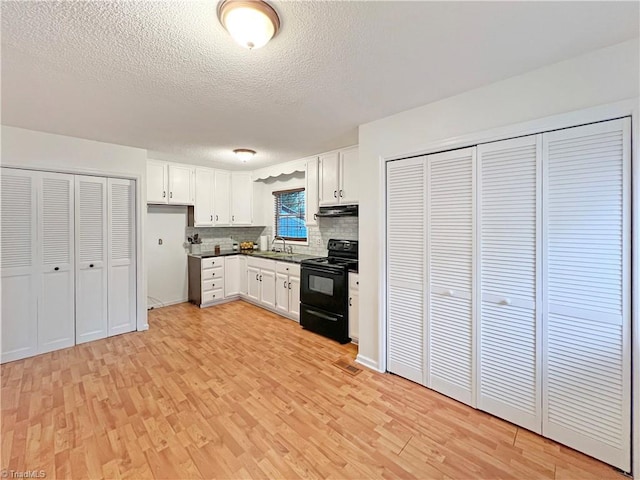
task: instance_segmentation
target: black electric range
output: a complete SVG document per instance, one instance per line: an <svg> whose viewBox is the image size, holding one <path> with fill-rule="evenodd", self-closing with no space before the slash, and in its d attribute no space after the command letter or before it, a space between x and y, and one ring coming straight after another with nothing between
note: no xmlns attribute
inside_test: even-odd
<svg viewBox="0 0 640 480"><path fill-rule="evenodd" d="M358 256L358 242L351 240L341 240L331 239L328 243L328 256L309 259L301 261L300 322L304 328L342 343L350 343L348 316L348 270L357 270Z"/></svg>

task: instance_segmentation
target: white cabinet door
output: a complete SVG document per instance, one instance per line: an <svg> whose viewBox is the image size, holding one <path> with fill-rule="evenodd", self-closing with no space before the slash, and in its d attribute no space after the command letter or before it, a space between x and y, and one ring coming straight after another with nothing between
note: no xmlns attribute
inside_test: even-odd
<svg viewBox="0 0 640 480"><path fill-rule="evenodd" d="M108 335L111 336L135 330L136 326L136 261L135 230L135 181L109 178L107 182L108 200L108 311Z"/></svg>
<svg viewBox="0 0 640 480"><path fill-rule="evenodd" d="M340 161L339 152L322 155L319 158L319 190L320 192L319 205L324 206L337 205L339 201L338 193L339 189L339 169Z"/></svg>
<svg viewBox="0 0 640 480"><path fill-rule="evenodd" d="M195 190L194 213L194 227L210 227L214 225L214 170L205 168L195 168Z"/></svg>
<svg viewBox="0 0 640 480"><path fill-rule="evenodd" d="M289 290L288 286L289 282L289 278L287 274L277 273L275 286L276 292L276 309L281 312L286 314L289 313Z"/></svg>
<svg viewBox="0 0 640 480"><path fill-rule="evenodd" d="M478 319L478 408L538 433L541 433L541 405L540 388L541 370L539 341L541 329L540 313L536 303L540 264L538 206L541 181L539 174L542 136L536 135L516 139L490 143L478 146L478 220L479 240L478 253L480 261Z"/></svg>
<svg viewBox="0 0 640 480"><path fill-rule="evenodd" d="M474 193L475 147L428 156L427 188L428 244L429 274L428 346L430 386L435 390L469 405L475 406L475 392L473 388L474 353L472 285L474 270Z"/></svg>
<svg viewBox="0 0 640 480"><path fill-rule="evenodd" d="M150 160L147 163L147 203L162 204L168 203L168 176L167 163Z"/></svg>
<svg viewBox="0 0 640 480"><path fill-rule="evenodd" d="M252 225L253 198L253 186L252 177L250 172L231 172L231 223L234 225Z"/></svg>
<svg viewBox="0 0 640 480"><path fill-rule="evenodd" d="M543 375L543 434L624 470L630 471L630 390L631 384L630 259L630 118L551 132L543 135L543 235L543 357L546 363Z"/></svg>
<svg viewBox="0 0 640 480"><path fill-rule="evenodd" d="M243 255L239 255L239 263L240 285L240 295L247 295L248 284L247 261L246 257Z"/></svg>
<svg viewBox="0 0 640 480"><path fill-rule="evenodd" d="M425 384L424 307L425 280L427 276L425 251L426 235L426 214L425 207L426 185L426 168L425 157L387 162L387 340L387 367L389 371L419 383Z"/></svg>
<svg viewBox="0 0 640 480"><path fill-rule="evenodd" d="M275 271L260 269L260 289L261 291L260 300L264 305L276 309L276 275Z"/></svg>
<svg viewBox="0 0 640 480"><path fill-rule="evenodd" d="M240 269L240 257L236 255L224 257L224 268L225 270L224 275L225 297L239 295L240 293L241 274Z"/></svg>
<svg viewBox="0 0 640 480"><path fill-rule="evenodd" d="M359 167L359 151L358 146L340 151L340 177L339 200L341 204L358 204L358 185L360 181L361 171Z"/></svg>
<svg viewBox="0 0 640 480"><path fill-rule="evenodd" d="M75 319L74 224L74 177L71 175L41 172L38 205L40 256L41 289L38 299L38 352L43 353L68 347L75 344Z"/></svg>
<svg viewBox="0 0 640 480"><path fill-rule="evenodd" d="M313 225L317 225L317 217L315 216L318 211L319 194L318 163L318 158L315 157L306 161L305 190L305 221L307 226Z"/></svg>
<svg viewBox="0 0 640 480"><path fill-rule="evenodd" d="M300 277L294 276L290 276L288 281L289 295L289 313L294 316L295 319L299 320L300 308L300 288L301 282Z"/></svg>
<svg viewBox="0 0 640 480"><path fill-rule="evenodd" d="M359 335L358 324L359 326L359 295L358 291L349 291L349 306L348 310L349 318L349 335L352 340L358 341Z"/></svg>
<svg viewBox="0 0 640 480"><path fill-rule="evenodd" d="M36 293L39 288L39 281L37 230L37 208L36 191L38 183L37 173L28 171L2 168L0 177L1 191L0 217L1 227L1 271L2 281L1 326L1 352L0 363L21 359L37 354L38 350L37 334L38 330Z"/></svg>
<svg viewBox="0 0 640 480"><path fill-rule="evenodd" d="M260 301L261 297L260 269L253 267L249 266L247 269L248 286L247 287L247 296L251 299L258 302Z"/></svg>
<svg viewBox="0 0 640 480"><path fill-rule="evenodd" d="M230 224L230 176L229 172L218 170L216 170L214 176L214 224L222 226Z"/></svg>
<svg viewBox="0 0 640 480"><path fill-rule="evenodd" d="M169 180L169 204L193 204L193 198L192 193L194 168L186 165L174 165L172 164L168 166Z"/></svg>
<svg viewBox="0 0 640 480"><path fill-rule="evenodd" d="M107 244L107 179L103 177L75 176L75 212L76 290L75 301L76 315L75 332L77 344L107 337L107 297L108 293Z"/></svg>

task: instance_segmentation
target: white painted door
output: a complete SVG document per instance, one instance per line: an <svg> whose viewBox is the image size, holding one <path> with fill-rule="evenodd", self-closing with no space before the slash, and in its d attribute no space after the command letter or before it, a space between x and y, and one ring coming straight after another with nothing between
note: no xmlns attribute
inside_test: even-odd
<svg viewBox="0 0 640 480"><path fill-rule="evenodd" d="M167 163L150 160L147 163L147 203L162 204L168 203L168 178Z"/></svg>
<svg viewBox="0 0 640 480"><path fill-rule="evenodd" d="M248 286L247 287L247 296L254 301L259 302L261 297L260 289L261 285L260 280L260 269L254 267L248 266L247 269Z"/></svg>
<svg viewBox="0 0 640 480"><path fill-rule="evenodd" d="M39 222L38 235L40 253L40 288L38 298L38 354L69 347L75 344L75 317L74 226L74 179L73 175L41 172L38 175L39 179L38 218Z"/></svg>
<svg viewBox="0 0 640 480"><path fill-rule="evenodd" d="M395 161L387 163L387 232L387 370L421 384L426 384L425 369L425 347L424 310L427 272L425 251L426 235L426 212L425 208L426 196L426 168L425 157Z"/></svg>
<svg viewBox="0 0 640 480"><path fill-rule="evenodd" d="M225 297L234 296L240 294L240 280L241 276L240 267L240 257L236 255L224 257L224 265L225 273L224 277Z"/></svg>
<svg viewBox="0 0 640 480"><path fill-rule="evenodd" d="M129 332L135 330L136 326L136 261L135 230L136 226L135 211L135 181L109 178L107 182L108 192L108 315L108 336Z"/></svg>
<svg viewBox="0 0 640 480"><path fill-rule="evenodd" d="M427 188L428 244L427 252L429 275L429 292L427 320L430 387L435 390L469 405L475 406L474 375L474 333L472 292L474 268L474 194L475 148L468 148L428 156Z"/></svg>
<svg viewBox="0 0 640 480"><path fill-rule="evenodd" d="M171 165L168 166L169 182L169 203L174 204L193 204L192 190L193 176L193 168L186 165Z"/></svg>
<svg viewBox="0 0 640 480"><path fill-rule="evenodd" d="M216 170L214 174L214 219L215 225L230 225L230 176L229 172L218 170Z"/></svg>
<svg viewBox="0 0 640 480"><path fill-rule="evenodd" d="M239 264L240 286L240 295L247 295L248 284L247 261L246 257L243 255L239 255Z"/></svg>
<svg viewBox="0 0 640 480"><path fill-rule="evenodd" d="M75 332L77 344L107 337L108 322L107 317L108 312L107 225L107 179L102 177L75 176L75 216L76 288L75 302L76 314Z"/></svg>
<svg viewBox="0 0 640 480"><path fill-rule="evenodd" d="M305 205L306 209L305 216L306 226L317 225L317 219L316 215L318 211L319 194L318 167L318 157L314 157L306 161L305 192Z"/></svg>
<svg viewBox="0 0 640 480"><path fill-rule="evenodd" d="M340 180L339 199L341 204L357 204L359 199L358 187L361 177L361 172L359 162L359 148L357 146L340 151Z"/></svg>
<svg viewBox="0 0 640 480"><path fill-rule="evenodd" d="M539 218L541 151L542 135L521 138L491 143L478 146L478 246L480 265L478 280L478 408L538 433L541 432L541 407L540 384L541 380L540 337L541 325L537 300L540 263L539 246L540 223Z"/></svg>
<svg viewBox="0 0 640 480"><path fill-rule="evenodd" d="M338 205L339 201L339 169L340 161L339 152L322 155L319 158L319 190L320 192L319 205L322 206Z"/></svg>
<svg viewBox="0 0 640 480"><path fill-rule="evenodd" d="M271 270L267 270L261 269L260 272L260 300L265 306L276 309L276 272Z"/></svg>
<svg viewBox="0 0 640 480"><path fill-rule="evenodd" d="M252 225L253 197L253 185L251 172L231 172L231 211L232 217L230 222L234 225Z"/></svg>
<svg viewBox="0 0 640 480"><path fill-rule="evenodd" d="M288 289L289 278L287 274L277 273L276 276L276 309L281 312L285 314L289 314L289 287Z"/></svg>
<svg viewBox="0 0 640 480"><path fill-rule="evenodd" d="M194 213L194 227L210 227L214 225L214 170L205 168L195 168L195 190Z"/></svg>
<svg viewBox="0 0 640 480"><path fill-rule="evenodd" d="M359 337L359 332L358 328L359 324L359 295L358 291L353 291L353 290L349 292L349 306L348 310L349 318L349 337L353 340L357 341Z"/></svg>
<svg viewBox="0 0 640 480"><path fill-rule="evenodd" d="M289 290L289 311L299 322L300 306L300 288L301 282L300 277L294 276L289 276L288 286Z"/></svg>
<svg viewBox="0 0 640 480"><path fill-rule="evenodd" d="M37 173L13 169L2 168L0 173L1 197L0 211L1 233L1 275L2 279L1 316L1 352L0 363L16 360L34 355L38 353L37 330L37 296L39 288L39 268L37 234L37 208L36 191L38 183Z"/></svg>
<svg viewBox="0 0 640 480"><path fill-rule="evenodd" d="M630 388L631 384L630 325L630 118L547 133L543 137L543 230L544 234L543 309L543 355L545 361L543 379L543 434L626 471L630 471Z"/></svg>

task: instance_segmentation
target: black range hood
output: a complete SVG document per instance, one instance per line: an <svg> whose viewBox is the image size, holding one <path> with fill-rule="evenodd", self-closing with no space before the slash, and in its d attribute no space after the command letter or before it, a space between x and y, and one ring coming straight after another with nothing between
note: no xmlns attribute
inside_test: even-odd
<svg viewBox="0 0 640 480"><path fill-rule="evenodd" d="M320 207L318 213L314 215L317 217L331 217L354 216L358 216L358 205L343 205L345 206L340 206Z"/></svg>

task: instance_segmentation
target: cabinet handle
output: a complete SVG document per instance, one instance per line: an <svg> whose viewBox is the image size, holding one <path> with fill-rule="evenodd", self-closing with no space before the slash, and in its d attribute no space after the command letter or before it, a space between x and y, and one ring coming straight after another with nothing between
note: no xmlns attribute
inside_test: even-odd
<svg viewBox="0 0 640 480"><path fill-rule="evenodd" d="M261 283L262 281L262 275L260 275L259 280Z"/></svg>
<svg viewBox="0 0 640 480"><path fill-rule="evenodd" d="M174 198L172 196L172 192L170 192L170 194L169 198Z"/></svg>
<svg viewBox="0 0 640 480"><path fill-rule="evenodd" d="M317 214L312 215L314 216L314 220L317 220Z"/></svg>
<svg viewBox="0 0 640 480"><path fill-rule="evenodd" d="M291 282L289 282L288 285L288 289L291 290Z"/></svg>
<svg viewBox="0 0 640 480"><path fill-rule="evenodd" d="M94 267L94 264L90 264L89 267L92 268Z"/></svg>
<svg viewBox="0 0 640 480"><path fill-rule="evenodd" d="M359 281L356 281L356 285L359 285Z"/></svg>
<svg viewBox="0 0 640 480"><path fill-rule="evenodd" d="M55 267L54 270L57 271L59 270L59 267Z"/></svg>
<svg viewBox="0 0 640 480"><path fill-rule="evenodd" d="M285 279L284 284L284 288L287 289L287 282Z"/></svg>
<svg viewBox="0 0 640 480"><path fill-rule="evenodd" d="M352 297L350 297L349 300L349 305L351 308L352 304Z"/></svg>
<svg viewBox="0 0 640 480"><path fill-rule="evenodd" d="M213 221L213 215L209 216L211 217L210 220Z"/></svg>
<svg viewBox="0 0 640 480"><path fill-rule="evenodd" d="M212 283L212 287L215 287L215 283Z"/></svg>
<svg viewBox="0 0 640 480"><path fill-rule="evenodd" d="M218 221L218 215L215 215L215 220Z"/></svg>
<svg viewBox="0 0 640 480"><path fill-rule="evenodd" d="M339 192L339 195L342 199L343 195L343 191L342 188Z"/></svg>
<svg viewBox="0 0 640 480"><path fill-rule="evenodd" d="M162 198L166 198L166 191L163 191Z"/></svg>
<svg viewBox="0 0 640 480"><path fill-rule="evenodd" d="M236 216L232 215L232 221L235 221L235 217Z"/></svg>
<svg viewBox="0 0 640 480"><path fill-rule="evenodd" d="M259 274L256 274L256 280L259 281Z"/></svg>
<svg viewBox="0 0 640 480"><path fill-rule="evenodd" d="M337 190L334 190L334 198L337 198Z"/></svg>
<svg viewBox="0 0 640 480"><path fill-rule="evenodd" d="M214 298L215 300L216 295L214 294L213 293L212 298Z"/></svg>

